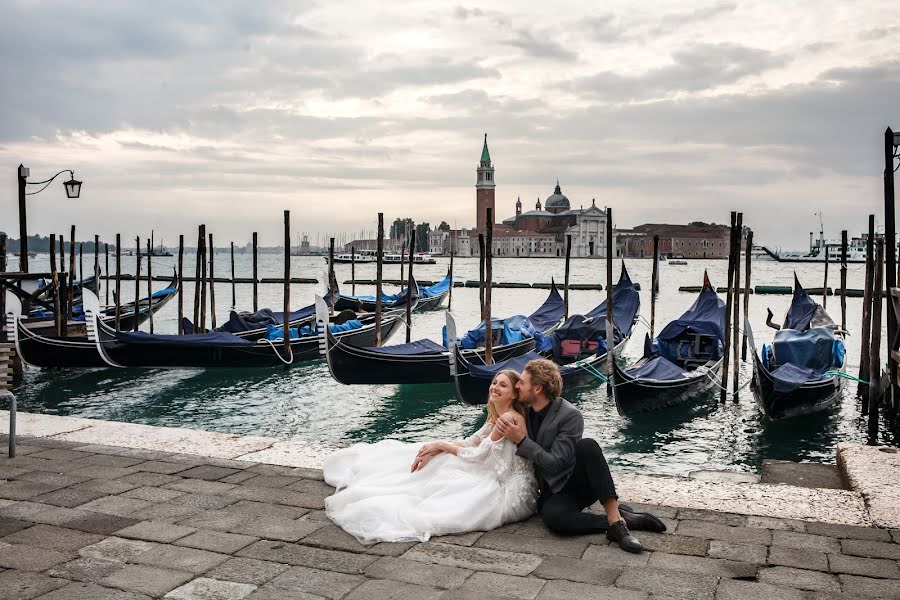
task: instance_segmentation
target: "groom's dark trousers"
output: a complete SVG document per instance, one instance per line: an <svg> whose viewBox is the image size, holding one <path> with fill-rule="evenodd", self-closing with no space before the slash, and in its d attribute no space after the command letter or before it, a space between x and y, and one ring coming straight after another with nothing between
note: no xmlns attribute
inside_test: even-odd
<svg viewBox="0 0 900 600"><path fill-rule="evenodd" d="M532 461L541 491L538 502L538 510L549 529L561 534L580 534L606 531L609 525L606 516L581 511L595 502L617 497L611 474L599 445L593 439L583 439L583 417L577 409L562 398L556 398L543 410L537 413L529 408L526 415L528 436L519 443L517 454Z"/></svg>

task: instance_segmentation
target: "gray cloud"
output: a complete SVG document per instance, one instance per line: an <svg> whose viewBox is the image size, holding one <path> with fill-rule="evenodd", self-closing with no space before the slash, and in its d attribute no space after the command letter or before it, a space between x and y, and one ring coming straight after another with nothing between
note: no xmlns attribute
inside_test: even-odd
<svg viewBox="0 0 900 600"><path fill-rule="evenodd" d="M708 6L689 11L683 12L668 13L661 16L655 29L651 32L653 35L668 34L684 27L702 24L710 20L723 14L734 12L738 6L736 2L726 0L718 2Z"/></svg>
<svg viewBox="0 0 900 600"><path fill-rule="evenodd" d="M627 76L610 71L605 71L567 83L567 88L601 99L612 101L639 100L666 97L678 92L695 92L737 82L745 77L758 74L786 63L787 57L774 54L768 51L734 44L697 44L675 52L672 57L673 64L655 69L639 75Z"/></svg>
<svg viewBox="0 0 900 600"><path fill-rule="evenodd" d="M543 38L540 38L533 32L526 29L520 29L515 33L516 37L505 41L506 44L517 48L523 51L530 57L544 60L553 60L567 62L574 62L577 58L577 54L551 38L551 34L541 34Z"/></svg>
<svg viewBox="0 0 900 600"><path fill-rule="evenodd" d="M602 43L609 43L619 41L625 38L627 29L621 22L619 18L612 14L607 14L595 17L587 17L580 22L587 31L590 38L594 41Z"/></svg>
<svg viewBox="0 0 900 600"><path fill-rule="evenodd" d="M858 39L866 41L872 41L895 35L900 33L900 26L895 26L891 27L869 29L858 34Z"/></svg>

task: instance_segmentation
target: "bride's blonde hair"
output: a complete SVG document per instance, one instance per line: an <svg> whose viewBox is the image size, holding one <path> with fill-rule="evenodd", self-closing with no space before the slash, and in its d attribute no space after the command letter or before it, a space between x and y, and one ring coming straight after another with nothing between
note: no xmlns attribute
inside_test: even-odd
<svg viewBox="0 0 900 600"><path fill-rule="evenodd" d="M510 380L515 395L512 404L513 409L524 417L525 413L524 406L520 403L516 386L521 378L517 371L510 369L504 369L497 373L492 380L492 384L499 376L504 375ZM493 404L488 401L488 410L487 423L493 423L499 416L496 409Z"/></svg>

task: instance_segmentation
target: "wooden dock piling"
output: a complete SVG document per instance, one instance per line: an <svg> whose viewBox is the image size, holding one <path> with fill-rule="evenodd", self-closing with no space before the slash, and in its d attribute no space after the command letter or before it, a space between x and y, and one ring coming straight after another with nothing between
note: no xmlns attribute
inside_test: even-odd
<svg viewBox="0 0 900 600"><path fill-rule="evenodd" d="M493 335L491 317L491 295L492 273L492 261L493 223L494 219L493 208L487 206L486 213L486 237L480 239L484 239L484 245L483 266L484 270L483 287L483 300L482 315L485 325L485 364L493 364Z"/></svg>
<svg viewBox="0 0 900 600"><path fill-rule="evenodd" d="M743 303L743 314L744 320L739 323L742 328L749 315L749 299L751 291L751 259L753 243L753 230L748 230L746 241L745 264L744 275L745 273ZM743 330L741 349L741 360L746 363L747 357L747 331Z"/></svg>
<svg viewBox="0 0 900 600"><path fill-rule="evenodd" d="M54 322L55 332L57 336L62 336L62 318L60 302L59 283L59 279L56 261L56 236L52 233L50 243L50 261L53 297L54 303ZM5 243L5 236L3 242Z"/></svg>
<svg viewBox="0 0 900 600"><path fill-rule="evenodd" d="M738 341L740 337L740 331L743 325L741 317L741 303L740 299L741 285L740 281L741 263L740 259L743 236L743 213L738 211L736 226L736 235L734 261L735 268L733 285L734 291L734 309L732 343L733 353L732 362L733 376L732 397L734 401L738 400L740 368L739 362L740 356L740 351Z"/></svg>
<svg viewBox="0 0 900 600"><path fill-rule="evenodd" d="M258 312L258 279L259 281L258 272L258 236L257 232L252 232L252 277L253 281L252 300L253 312Z"/></svg>
<svg viewBox="0 0 900 600"><path fill-rule="evenodd" d="M100 277L99 254L99 235L95 234L94 239L94 275L97 292L98 300L100 296Z"/></svg>
<svg viewBox="0 0 900 600"><path fill-rule="evenodd" d="M885 286L888 290L897 286L897 267L896 254L897 250L895 212L894 173L894 131L888 126L884 134L884 224L885 228L884 239L885 274L884 278ZM893 410L896 406L896 402L900 401L900 389L897 385L897 364L892 360L888 360L887 369L889 376L889 389L888 396L890 405ZM886 320L887 328L887 339L891 345L897 337L897 316L893 310L888 310Z"/></svg>
<svg viewBox="0 0 900 600"><path fill-rule="evenodd" d="M152 261L153 245L152 240L148 239L147 270L147 289L148 301L149 323L149 331L152 335L154 332L154 324L152 306ZM135 309L139 319L140 311L140 306L136 306Z"/></svg>
<svg viewBox="0 0 900 600"><path fill-rule="evenodd" d="M355 278L355 248L352 244L351 247L351 295L356 295L356 291L355 289L356 285Z"/></svg>
<svg viewBox="0 0 900 600"><path fill-rule="evenodd" d="M861 347L860 364L858 378L864 381L868 381L870 372L870 354L869 349L871 337L872 310L873 302L872 288L874 284L874 273L875 265L874 250L875 228L874 215L870 214L868 218L868 234L866 246L866 267L862 314ZM868 408L867 398L868 394L866 384L858 383L857 394L862 400L862 413L866 415Z"/></svg>
<svg viewBox="0 0 900 600"><path fill-rule="evenodd" d="M479 294L480 312L483 317L484 311L484 291L485 269L485 249L484 236L483 232L478 234L479 252Z"/></svg>
<svg viewBox="0 0 900 600"><path fill-rule="evenodd" d="M235 270L234 247L234 243L233 240L230 244L230 255L231 277L231 283L232 299L231 308L235 310L236 304L236 293Z"/></svg>
<svg viewBox="0 0 900 600"><path fill-rule="evenodd" d="M571 254L572 236L568 234L566 236L565 272L564 277L564 320L567 320L569 315L569 293L570 271L570 262Z"/></svg>
<svg viewBox="0 0 900 600"><path fill-rule="evenodd" d="M68 276L69 285L68 286L68 295L66 309L66 319L67 321L72 319L72 315L74 300L75 266L75 226L72 224L70 231L69 265Z"/></svg>
<svg viewBox="0 0 900 600"><path fill-rule="evenodd" d="M84 282L85 278L84 275L83 252L83 243L80 242L78 245L79 253L79 278L82 283L82 291L84 288Z"/></svg>
<svg viewBox="0 0 900 600"><path fill-rule="evenodd" d="M735 261L734 254L736 231L737 213L732 210L730 220L730 232L727 284L724 331L725 335L724 341L722 371L721 379L722 383L720 394L720 403L725 403L727 396L728 378L730 362L732 327L731 321L733 306L733 297L734 265Z"/></svg>
<svg viewBox="0 0 900 600"><path fill-rule="evenodd" d="M615 253L613 246L613 232L612 209L607 206L606 211L606 303L607 310L605 327L606 329L607 360L606 361L608 381L607 390L607 395L612 397L613 391L612 382L615 358L614 355L614 325L613 286L613 276L612 272L613 266L613 257Z"/></svg>
<svg viewBox="0 0 900 600"><path fill-rule="evenodd" d="M193 320L193 330L195 334L204 333L200 328L200 285L201 263L202 257L201 250L201 246L204 236L204 230L202 224L198 228L198 233L196 249L195 264L194 289Z"/></svg>
<svg viewBox="0 0 900 600"><path fill-rule="evenodd" d="M376 261L376 287L375 334L375 346L379 348L382 344L382 329L381 325L382 307L382 302L381 298L383 290L382 277L383 279L383 246L384 230L383 213L378 213L377 226ZM335 301L334 296L331 301Z"/></svg>
<svg viewBox="0 0 900 600"><path fill-rule="evenodd" d="M871 367L868 390L868 435L871 442L877 440L879 421L879 406L881 399L881 327L882 305L881 297L883 281L885 246L885 239L877 239L876 257L874 265L874 282L872 290L873 303L870 353L869 363ZM891 305L889 300L889 310Z"/></svg>
<svg viewBox="0 0 900 600"><path fill-rule="evenodd" d="M454 276L453 271L455 250L453 242L452 231L451 231L449 236L450 242L450 263L449 267L450 281L450 286L448 296L448 303L447 307L449 311L452 306L453 291L454 285Z"/></svg>
<svg viewBox="0 0 900 600"><path fill-rule="evenodd" d="M290 269L291 265L290 242L290 210L284 210L284 270L283 327L284 359L289 361L293 360L290 342Z"/></svg>
<svg viewBox="0 0 900 600"><path fill-rule="evenodd" d="M122 299L121 290L121 234L117 233L116 236L116 263L115 286L114 300L115 304L115 327L116 331L121 331L121 297Z"/></svg>
<svg viewBox="0 0 900 600"><path fill-rule="evenodd" d="M659 235L654 235L653 240L653 260L651 278L651 295L649 336L652 343L655 333L655 317L656 299L659 288Z"/></svg>
<svg viewBox="0 0 900 600"><path fill-rule="evenodd" d="M406 310L405 319L406 317L406 343L411 343L411 320L412 308L411 304L413 297L414 276L413 275L413 260L415 249L415 239L416 233L414 228L410 233L409 252L409 263L407 287Z"/></svg>
<svg viewBox="0 0 900 600"><path fill-rule="evenodd" d="M328 279L328 287L330 296L332 300L330 307L329 314L333 315L335 311L336 293L336 276L334 270L334 260L335 238L331 237L329 241Z"/></svg>
<svg viewBox="0 0 900 600"><path fill-rule="evenodd" d="M140 290L141 262L141 241L139 236L136 237L135 257L136 261L135 282L134 310L133 329L135 332L139 330L139 312Z"/></svg>
<svg viewBox="0 0 900 600"><path fill-rule="evenodd" d="M209 273L208 280L210 300L210 306L211 328L215 329L217 325L215 296L214 285L215 280L214 273L214 262L215 250L213 234L209 232L208 236L210 253L209 256Z"/></svg>
<svg viewBox="0 0 900 600"><path fill-rule="evenodd" d="M105 296L105 305L109 306L110 303L109 298L109 277L110 273L109 264L109 243L104 243L105 261L105 268L104 272L106 277L104 284Z"/></svg>
<svg viewBox="0 0 900 600"><path fill-rule="evenodd" d="M200 277L196 284L200 286L200 332L207 332L207 314L207 252L206 227L204 223L201 227L200 244L199 250L200 254L200 266L201 270Z"/></svg>
<svg viewBox="0 0 900 600"><path fill-rule="evenodd" d="M177 308L178 314L177 321L177 332L180 336L184 334L183 316L184 309L183 270L184 246L184 234L179 234L179 243L177 265L177 287L178 291Z"/></svg>

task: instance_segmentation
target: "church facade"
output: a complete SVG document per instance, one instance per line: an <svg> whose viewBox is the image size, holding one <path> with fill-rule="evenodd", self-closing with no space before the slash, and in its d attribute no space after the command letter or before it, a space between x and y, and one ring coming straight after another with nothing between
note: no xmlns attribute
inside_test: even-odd
<svg viewBox="0 0 900 600"><path fill-rule="evenodd" d="M481 158L476 168L476 228L446 231L434 230L430 233L430 247L433 253L449 254L452 248L457 256L476 256L480 255L479 234L485 234L489 207L493 216L493 255L500 257L556 257L565 256L567 235L572 237L571 257L605 258L607 253L606 236L606 210L599 208L593 200L590 207L573 209L568 198L563 194L558 180L553 193L542 202L538 197L535 209L523 213L521 198L516 201L515 215L496 224L496 191L495 170L489 154L486 133ZM617 248L614 231L612 249Z"/></svg>

